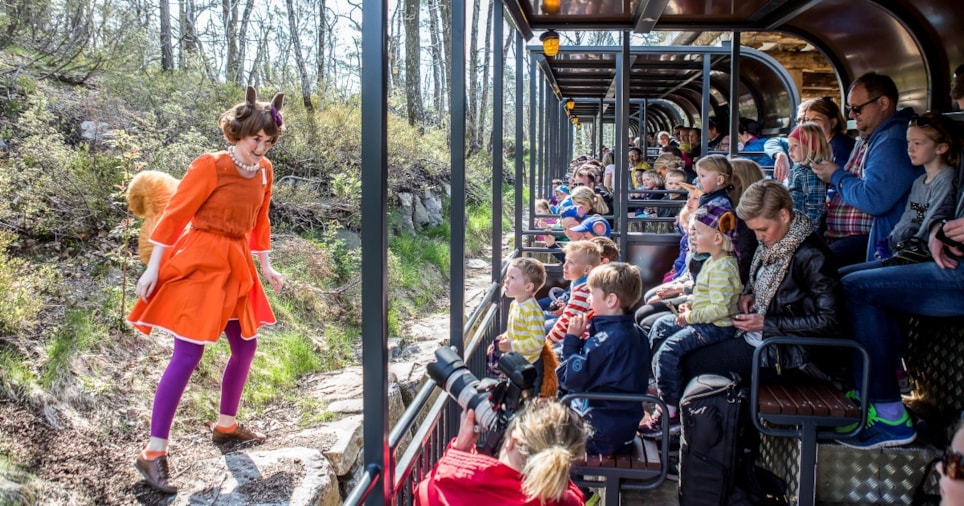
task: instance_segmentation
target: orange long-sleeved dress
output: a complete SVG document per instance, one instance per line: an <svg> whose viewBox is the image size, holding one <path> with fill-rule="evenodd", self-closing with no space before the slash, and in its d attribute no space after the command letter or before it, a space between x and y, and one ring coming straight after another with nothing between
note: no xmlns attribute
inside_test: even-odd
<svg viewBox="0 0 964 506"><path fill-rule="evenodd" d="M251 177L243 176L225 151L200 156L191 164L151 235L151 243L166 246L160 265L157 285L147 301L138 299L127 320L141 332L148 333L155 327L166 330L179 339L198 344L216 343L229 320L238 319L242 337L248 339L256 337L260 326L276 322L257 273L252 256L253 252L270 251L270 224L268 216L274 170L267 159L262 160L260 169Z"/></svg>

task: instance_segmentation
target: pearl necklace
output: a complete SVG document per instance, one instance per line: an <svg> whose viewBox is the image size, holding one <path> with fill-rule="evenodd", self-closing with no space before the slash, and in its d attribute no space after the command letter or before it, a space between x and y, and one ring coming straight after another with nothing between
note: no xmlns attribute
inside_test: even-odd
<svg viewBox="0 0 964 506"><path fill-rule="evenodd" d="M235 164L237 168L246 173L251 174L257 171L260 167L260 162L253 164L246 164L241 161L235 152L235 146L229 146L227 150L228 154Z"/></svg>

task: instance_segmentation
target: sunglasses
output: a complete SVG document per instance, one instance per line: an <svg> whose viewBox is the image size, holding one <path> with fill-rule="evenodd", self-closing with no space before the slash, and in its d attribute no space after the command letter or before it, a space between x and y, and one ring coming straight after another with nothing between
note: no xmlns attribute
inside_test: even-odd
<svg viewBox="0 0 964 506"><path fill-rule="evenodd" d="M878 100L883 96L878 96L862 104L856 105L848 105L847 108L848 114L860 115L863 108L868 105Z"/></svg>
<svg viewBox="0 0 964 506"><path fill-rule="evenodd" d="M953 480L964 480L964 466L962 466L962 461L964 461L964 455L949 447L942 456L941 460L943 468L943 474Z"/></svg>
<svg viewBox="0 0 964 506"><path fill-rule="evenodd" d="M584 186L584 183L572 183L570 186L570 188L575 188Z"/></svg>
<svg viewBox="0 0 964 506"><path fill-rule="evenodd" d="M909 126L916 126L922 128L930 128L935 130L941 138L945 138L949 137L950 133L947 128L947 125L941 122L941 120L932 115L915 115L909 120Z"/></svg>

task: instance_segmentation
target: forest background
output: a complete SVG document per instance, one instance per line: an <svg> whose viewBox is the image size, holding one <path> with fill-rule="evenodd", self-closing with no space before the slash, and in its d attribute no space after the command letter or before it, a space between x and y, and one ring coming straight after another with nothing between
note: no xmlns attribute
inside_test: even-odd
<svg viewBox="0 0 964 506"><path fill-rule="evenodd" d="M122 502L147 493L131 476L131 451L147 437L153 388L170 354L170 339L139 335L124 322L141 268L135 251L139 222L126 210L125 185L140 170L160 170L181 177L193 157L225 146L215 121L223 110L242 99L244 85L254 85L265 98L277 91L286 92L284 139L270 154L277 178L272 209L274 265L288 277L283 292L269 295L281 323L265 332L243 402L251 418L282 405L293 408L305 428L333 417L322 400L297 395L299 379L359 362L360 307L359 252L356 239L361 192L360 78L361 0L4 0L0 5L0 167L0 358L0 504L98 504ZM445 0L400 0L390 6L389 206L394 209L398 192L442 191L449 177L448 113L451 60L450 3ZM514 36L492 41L492 3L474 0L468 5L467 84L468 256L484 252L493 218L489 206L493 156L511 158L516 147L507 141L507 153L490 154L492 50L513 54ZM394 213L390 220L389 283L389 333L395 335L412 316L443 310L449 267L448 222L406 234ZM220 372L229 353L224 343L209 350L183 400L173 433L193 430L192 424L215 416ZM565 35L571 43L612 45L612 34L586 32ZM506 108L524 107L510 90L505 97ZM513 90L515 75L506 71L506 89ZM514 118L507 114L505 131L514 131ZM511 170L495 175L511 185ZM510 210L513 192L505 192Z"/></svg>

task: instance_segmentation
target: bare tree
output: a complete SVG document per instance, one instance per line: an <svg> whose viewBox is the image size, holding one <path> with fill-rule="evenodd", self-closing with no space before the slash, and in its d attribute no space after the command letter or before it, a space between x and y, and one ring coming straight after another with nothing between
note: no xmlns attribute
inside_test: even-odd
<svg viewBox="0 0 964 506"><path fill-rule="evenodd" d="M489 80L492 54L491 51L492 43L491 39L493 18L493 10L496 6L496 2L489 2L489 8L486 15L486 32L484 40L484 47L483 52L484 56L482 84L482 93L477 117L479 125L475 132L476 137L473 143L477 146L482 146L482 142L486 128L488 95L490 87ZM501 9L501 2L497 7Z"/></svg>
<svg viewBox="0 0 964 506"><path fill-rule="evenodd" d="M307 112L312 113L314 109L311 99L311 84L302 50L299 34L300 32L296 18L295 9L293 0L284 0L287 8L289 30L291 35L290 39L292 44L295 55L295 61L300 79L303 103Z"/></svg>
<svg viewBox="0 0 964 506"><path fill-rule="evenodd" d="M438 18L440 14L438 4L439 0L428 0L429 7L430 57L433 62L432 69L432 76L433 90L432 101L435 121L437 125L444 116L445 95L446 91L445 84L447 82L446 71L448 67L444 56L445 50L439 28L440 24Z"/></svg>
<svg viewBox="0 0 964 506"><path fill-rule="evenodd" d="M179 0L179 27L180 33L179 44L181 56L180 61L183 69L186 54L197 54L199 50L198 43L198 36L196 30L196 9L194 0Z"/></svg>
<svg viewBox="0 0 964 506"><path fill-rule="evenodd" d="M466 133L468 144L467 151L469 155L474 154L478 149L476 142L478 127L478 98L479 84L477 76L478 70L478 28L479 22L480 0L473 0L469 51L467 52L468 64L468 74L466 78L469 85L466 109Z"/></svg>
<svg viewBox="0 0 964 506"><path fill-rule="evenodd" d="M160 34L161 56L161 65L163 70L168 71L174 69L174 60L172 42L170 5L169 0L159 0L160 14Z"/></svg>
<svg viewBox="0 0 964 506"><path fill-rule="evenodd" d="M421 126L423 114L422 109L420 62L420 46L419 42L420 34L419 0L404 0L404 17L406 54L405 71L405 80L407 111L407 118L410 126Z"/></svg>
<svg viewBox="0 0 964 506"><path fill-rule="evenodd" d="M326 0L320 0L318 3L317 40L316 56L316 85L320 87L326 85L326 63L327 59L326 54L329 29L328 25Z"/></svg>

